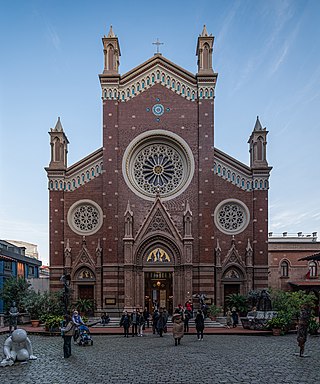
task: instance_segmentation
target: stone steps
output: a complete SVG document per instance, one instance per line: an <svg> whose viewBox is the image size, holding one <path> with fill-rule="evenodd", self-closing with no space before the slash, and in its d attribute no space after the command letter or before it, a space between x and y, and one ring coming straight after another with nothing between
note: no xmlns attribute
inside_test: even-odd
<svg viewBox="0 0 320 384"><path fill-rule="evenodd" d="M205 328L223 328L225 323L223 318L219 318L217 321L206 318L205 321ZM120 326L120 318L114 317L110 317L110 321L108 324L104 326L100 323L93 325L92 327L96 328L100 327L111 328L116 328ZM95 323L101 319L99 318L89 318L88 323L89 327L91 323ZM190 319L189 323L189 327L191 328L195 328L195 326L194 319ZM172 327L171 317L170 316L167 323L167 327L170 328ZM152 321L150 321L150 326L152 325Z"/></svg>

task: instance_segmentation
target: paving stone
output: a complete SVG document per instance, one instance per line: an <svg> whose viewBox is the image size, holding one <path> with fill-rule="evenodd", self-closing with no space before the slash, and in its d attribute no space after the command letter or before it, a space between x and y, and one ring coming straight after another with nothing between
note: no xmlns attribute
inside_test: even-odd
<svg viewBox="0 0 320 384"><path fill-rule="evenodd" d="M63 338L29 335L33 344L34 353L39 359L23 364L16 364L12 367L0 368L0 383L31 384L100 383L131 383L140 384L173 383L177 384L182 383L220 384L225 383L260 384L319 384L320 380L319 364L320 354L320 337L309 337L306 346L307 359L295 355L298 351L296 335L288 335L280 337L268 336L216 335L206 335L204 341L198 341L195 335L184 336L179 346L175 347L171 333L161 338L157 335L149 334L144 337L124 338L120 335L93 335L94 345L83 347L72 345L72 356L68 359L63 359ZM6 336L0 335L0 345L2 346Z"/></svg>

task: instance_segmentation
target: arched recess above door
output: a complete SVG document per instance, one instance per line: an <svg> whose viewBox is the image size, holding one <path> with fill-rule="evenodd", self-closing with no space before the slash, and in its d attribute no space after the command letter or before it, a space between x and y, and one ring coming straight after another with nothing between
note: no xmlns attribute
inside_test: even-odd
<svg viewBox="0 0 320 384"><path fill-rule="evenodd" d="M175 265L181 265L181 252L180 248L173 240L168 237L158 235L150 237L141 243L137 250L136 255L136 265ZM161 256L161 251L165 253L167 256L167 259L162 252L162 258ZM160 255L157 256L157 250L160 250ZM152 256L153 251L155 257Z"/></svg>

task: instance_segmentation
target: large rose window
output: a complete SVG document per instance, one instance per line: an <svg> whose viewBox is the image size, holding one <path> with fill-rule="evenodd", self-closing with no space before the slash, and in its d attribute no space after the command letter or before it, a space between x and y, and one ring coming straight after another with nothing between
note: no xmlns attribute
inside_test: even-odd
<svg viewBox="0 0 320 384"><path fill-rule="evenodd" d="M142 197L148 199L153 199L158 193L161 197L169 199L180 193L187 187L191 180L194 167L194 163L191 151L187 144L176 135L165 131L159 131L157 130L139 136L126 150L123 160L123 173L128 186L136 193Z"/></svg>

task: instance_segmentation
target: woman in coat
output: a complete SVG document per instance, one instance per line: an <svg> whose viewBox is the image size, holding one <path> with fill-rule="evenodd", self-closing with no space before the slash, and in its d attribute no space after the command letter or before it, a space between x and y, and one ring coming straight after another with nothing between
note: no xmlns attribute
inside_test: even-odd
<svg viewBox="0 0 320 384"><path fill-rule="evenodd" d="M66 314L64 320L63 325L64 325L61 329L62 336L64 340L63 350L64 352L64 358L69 358L71 355L71 341L75 331L76 326L72 320L71 316L68 314Z"/></svg>
<svg viewBox="0 0 320 384"><path fill-rule="evenodd" d="M179 309L178 307L175 311L174 315L172 316L173 328L173 335L175 342L175 346L176 346L181 343L180 342L181 339L184 335L184 325L181 314Z"/></svg>
<svg viewBox="0 0 320 384"><path fill-rule="evenodd" d="M204 317L201 310L198 310L197 313L195 320L195 323L197 332L197 336L198 340L203 340L204 322Z"/></svg>

